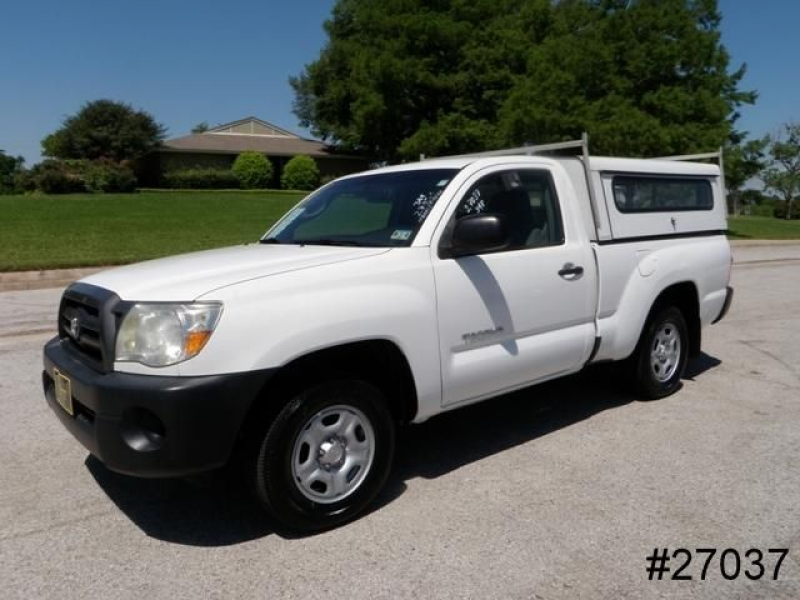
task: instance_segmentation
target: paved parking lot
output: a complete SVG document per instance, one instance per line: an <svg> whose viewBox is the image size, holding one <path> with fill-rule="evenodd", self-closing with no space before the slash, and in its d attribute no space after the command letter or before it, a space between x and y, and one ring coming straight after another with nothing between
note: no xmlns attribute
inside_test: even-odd
<svg viewBox="0 0 800 600"><path fill-rule="evenodd" d="M219 483L138 480L109 473L71 438L46 407L40 389L41 345L52 334L58 290L0 293L0 597L6 598L417 598L787 598L800 598L800 245L765 248L738 248L733 280L737 295L728 319L705 331L704 355L691 365L683 391L662 401L642 402L621 392L606 370L549 384L436 418L403 434L394 478L375 511L353 524L315 537L289 539L275 535L238 489ZM697 581L702 566L697 558L687 570L694 581L647 581L645 558L656 548L790 548L778 581L725 580L712 565L706 581ZM770 578L772 557L764 560Z"/></svg>

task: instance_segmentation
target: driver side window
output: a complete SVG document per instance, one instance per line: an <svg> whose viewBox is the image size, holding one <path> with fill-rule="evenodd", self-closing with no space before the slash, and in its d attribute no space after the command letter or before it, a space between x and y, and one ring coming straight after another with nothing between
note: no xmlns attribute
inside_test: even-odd
<svg viewBox="0 0 800 600"><path fill-rule="evenodd" d="M457 220L471 215L482 214L496 214L503 217L510 236L510 250L551 246L564 244L563 228L558 201L552 180L548 172L539 170L511 170L491 174L481 179L468 190L456 210L455 216Z"/></svg>

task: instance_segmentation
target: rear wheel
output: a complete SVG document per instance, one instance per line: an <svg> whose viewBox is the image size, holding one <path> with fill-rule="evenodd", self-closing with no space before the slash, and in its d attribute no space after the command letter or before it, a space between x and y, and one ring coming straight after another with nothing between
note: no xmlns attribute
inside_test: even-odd
<svg viewBox="0 0 800 600"><path fill-rule="evenodd" d="M661 309L648 322L634 354L630 359L637 390L646 397L653 399L664 397L673 393L679 389L688 358L688 329L683 314L678 308L672 306Z"/></svg>
<svg viewBox="0 0 800 600"><path fill-rule="evenodd" d="M394 451L395 426L383 396L377 388L365 382L352 380L324 383L297 394L281 411L268 428L259 447L252 475L257 499L281 524L293 530L308 532L323 530L342 524L360 515L381 490L389 473Z"/></svg>

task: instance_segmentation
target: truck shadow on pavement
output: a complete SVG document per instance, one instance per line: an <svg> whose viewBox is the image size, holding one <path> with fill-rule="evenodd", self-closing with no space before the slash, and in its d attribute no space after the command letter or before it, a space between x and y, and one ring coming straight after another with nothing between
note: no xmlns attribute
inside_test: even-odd
<svg viewBox="0 0 800 600"><path fill-rule="evenodd" d="M542 384L435 417L425 423L407 428L399 436L394 469L385 489L371 510L377 510L401 496L407 488L406 481L419 477L436 478L469 464L565 428L605 411L637 401L636 397L624 391L617 370L597 367L573 376ZM159 540L191 546L214 547L233 545L277 533L275 527L250 498L243 485L224 475L194 481L141 479L112 473L90 454L84 464L97 483L124 514L147 535ZM688 365L686 379L692 379L722 363L718 360L703 353Z"/></svg>

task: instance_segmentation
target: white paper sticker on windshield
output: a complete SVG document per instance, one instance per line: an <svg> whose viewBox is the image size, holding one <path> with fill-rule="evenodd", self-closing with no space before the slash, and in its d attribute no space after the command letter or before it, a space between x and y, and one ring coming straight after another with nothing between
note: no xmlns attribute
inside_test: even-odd
<svg viewBox="0 0 800 600"><path fill-rule="evenodd" d="M277 236L296 219L305 211L305 207L300 207L292 210L276 225L274 229L270 231L270 236L273 237Z"/></svg>
<svg viewBox="0 0 800 600"><path fill-rule="evenodd" d="M409 239L413 230L395 230L391 235L391 240L395 240L404 241Z"/></svg>

